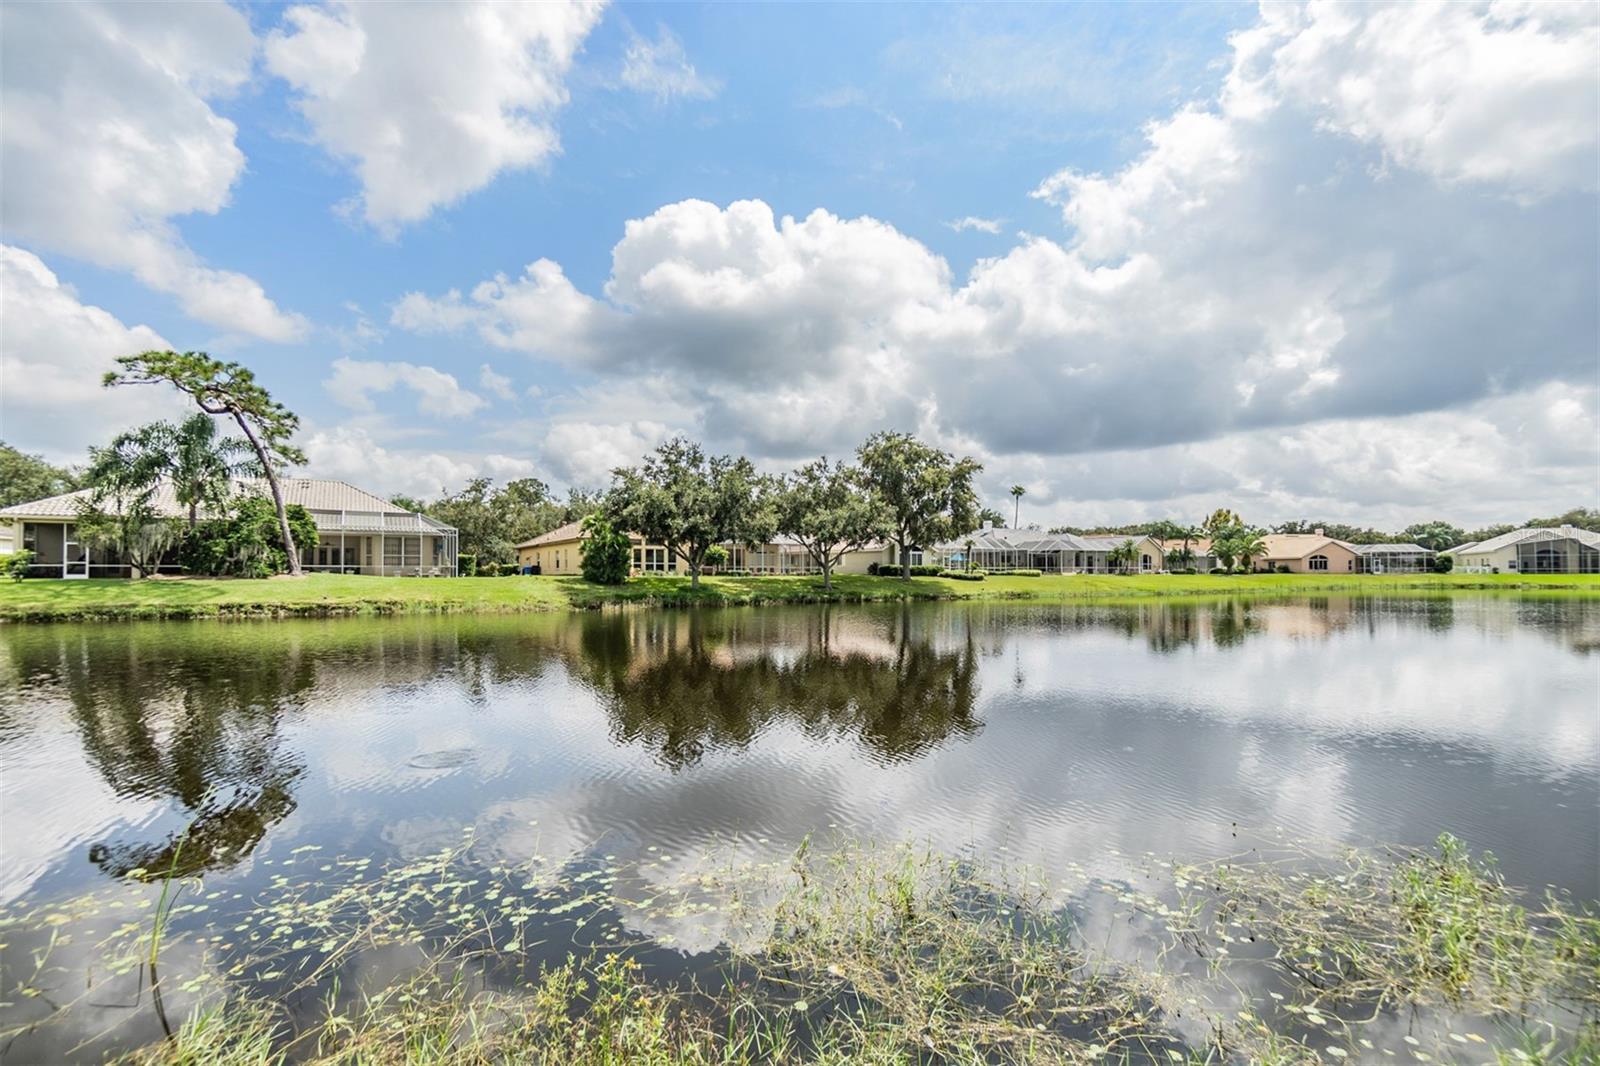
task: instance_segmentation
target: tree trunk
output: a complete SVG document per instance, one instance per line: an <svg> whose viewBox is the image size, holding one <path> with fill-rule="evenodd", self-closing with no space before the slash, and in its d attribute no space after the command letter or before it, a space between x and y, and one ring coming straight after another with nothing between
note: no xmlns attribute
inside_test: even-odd
<svg viewBox="0 0 1600 1066"><path fill-rule="evenodd" d="M188 519L188 527L191 532L195 529L197 522L197 513L198 501L192 501L189 506Z"/></svg>
<svg viewBox="0 0 1600 1066"><path fill-rule="evenodd" d="M899 541L900 553L900 577L904 580L909 581L910 577L909 546L906 539L903 534Z"/></svg>
<svg viewBox="0 0 1600 1066"><path fill-rule="evenodd" d="M289 525L280 485L275 471L265 449L241 413L234 411L234 418L255 450L272 493L288 564L290 576L302 576L302 571L298 554Z"/></svg>
<svg viewBox="0 0 1600 1066"><path fill-rule="evenodd" d="M831 565L825 562L821 564L822 568L824 582L824 591L832 591L831 580Z"/></svg>
<svg viewBox="0 0 1600 1066"><path fill-rule="evenodd" d="M700 563L692 559L689 560L691 583L691 589L698 589L700 580Z"/></svg>

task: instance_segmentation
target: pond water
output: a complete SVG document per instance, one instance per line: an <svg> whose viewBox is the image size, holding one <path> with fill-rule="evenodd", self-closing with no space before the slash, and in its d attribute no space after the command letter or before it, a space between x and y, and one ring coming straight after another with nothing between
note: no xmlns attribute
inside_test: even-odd
<svg viewBox="0 0 1600 1066"><path fill-rule="evenodd" d="M1482 596L1175 602L1128 605L930 604L535 616L9 627L0 630L0 901L18 908L124 884L136 868L202 875L219 922L241 910L288 865L309 854L401 863L470 840L478 861L645 867L659 878L706 855L781 858L809 837L921 841L940 851L1113 872L1138 855L1214 860L1262 830L1333 842L1425 844L1445 830L1497 856L1508 880L1600 901L1600 600ZM24 1033L23 1053L91 1057L151 1037L150 1022L98 1019L110 1045ZM0 950L9 983L16 981L25 934ZM31 1017L27 1004L0 1009L0 1021ZM189 911L186 928L204 931L207 915ZM674 927L679 946L696 946L692 931Z"/></svg>

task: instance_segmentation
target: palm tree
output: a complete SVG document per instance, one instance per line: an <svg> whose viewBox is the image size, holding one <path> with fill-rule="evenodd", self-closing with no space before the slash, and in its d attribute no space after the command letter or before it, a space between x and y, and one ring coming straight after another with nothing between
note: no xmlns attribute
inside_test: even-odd
<svg viewBox="0 0 1600 1066"><path fill-rule="evenodd" d="M1234 541L1234 549L1243 568L1249 570L1253 559L1265 553L1266 549L1260 530L1246 529Z"/></svg>
<svg viewBox="0 0 1600 1066"><path fill-rule="evenodd" d="M1013 528L1018 528L1018 520L1020 505L1020 499L1025 495L1026 491L1025 487L1020 484L1014 484L1010 489L1010 493L1014 498L1014 515Z"/></svg>
<svg viewBox="0 0 1600 1066"><path fill-rule="evenodd" d="M230 437L219 438L214 418L198 412L176 425L164 421L148 424L118 435L107 448L95 451L88 478L93 485L109 490L145 491L164 478L171 482L176 500L188 510L188 527L195 527L201 506L221 506L231 491L233 478L259 472L247 441Z"/></svg>
<svg viewBox="0 0 1600 1066"><path fill-rule="evenodd" d="M1130 539L1115 546L1108 552L1107 559L1108 563L1119 568L1121 572L1126 574L1138 556L1134 541Z"/></svg>

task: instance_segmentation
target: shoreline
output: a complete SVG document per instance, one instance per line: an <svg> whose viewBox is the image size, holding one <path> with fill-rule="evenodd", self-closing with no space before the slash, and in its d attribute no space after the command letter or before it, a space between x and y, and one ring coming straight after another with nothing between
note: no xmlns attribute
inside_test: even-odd
<svg viewBox="0 0 1600 1066"><path fill-rule="evenodd" d="M0 585L0 624L152 620L323 618L353 616L544 613L624 608L660 609L917 601L1021 601L1039 603L1133 602L1247 595L1265 597L1317 594L1400 595L1476 592L1544 593L1600 597L1600 575L1434 574L1402 575L1101 575L991 576L981 582L940 579L836 575L832 592L824 591L818 577L709 577L694 591L685 577L640 577L620 586L597 586L569 577L418 578L312 574L301 578L245 579L180 578L55 581L39 579Z"/></svg>

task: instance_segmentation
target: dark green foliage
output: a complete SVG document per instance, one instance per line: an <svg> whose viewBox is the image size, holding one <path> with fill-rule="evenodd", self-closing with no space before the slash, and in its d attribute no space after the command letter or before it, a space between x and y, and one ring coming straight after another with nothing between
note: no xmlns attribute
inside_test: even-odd
<svg viewBox="0 0 1600 1066"><path fill-rule="evenodd" d="M1043 576L1043 570L1028 568L1001 568L988 570L987 573L999 576L1036 577Z"/></svg>
<svg viewBox="0 0 1600 1066"><path fill-rule="evenodd" d="M288 560L280 541L276 512L272 501L262 496L241 496L230 500L224 517L201 520L184 538L178 550L179 561L190 574L224 576L265 577L288 571ZM318 535L314 519L301 505L287 505L286 516L297 551L301 551L317 545Z"/></svg>
<svg viewBox="0 0 1600 1066"><path fill-rule="evenodd" d="M478 556L474 553L459 553L458 558L458 566L457 571L460 576L477 576Z"/></svg>
<svg viewBox="0 0 1600 1066"><path fill-rule="evenodd" d="M497 562L491 560L480 564L477 571L477 576L492 577L499 576L501 572L501 565Z"/></svg>
<svg viewBox="0 0 1600 1066"><path fill-rule="evenodd" d="M933 565L913 565L908 568L893 564L869 564L869 573L879 576L904 577L912 576L925 577L939 576L944 572L941 567Z"/></svg>
<svg viewBox="0 0 1600 1066"><path fill-rule="evenodd" d="M889 534L887 508L863 486L861 471L838 461L831 464L824 456L795 470L779 484L774 496L778 531L795 538L822 572L825 588L832 589L832 571L845 554Z"/></svg>
<svg viewBox="0 0 1600 1066"><path fill-rule="evenodd" d="M80 481L74 471L52 465L39 456L24 453L0 441L0 507L6 507L65 493L80 487Z"/></svg>
<svg viewBox="0 0 1600 1066"><path fill-rule="evenodd" d="M1431 566L1433 572L1440 573L1448 573L1453 570L1454 562L1454 556L1444 555L1434 557Z"/></svg>
<svg viewBox="0 0 1600 1066"><path fill-rule="evenodd" d="M983 466L971 457L956 458L905 433L881 432L872 435L857 450L862 488L879 500L886 511L886 521L903 560L914 545L930 545L966 534L977 527L978 503L973 481Z"/></svg>
<svg viewBox="0 0 1600 1066"><path fill-rule="evenodd" d="M672 556L683 559L689 568L692 587L697 587L711 547L732 543L753 547L773 536L776 520L769 505L769 484L746 457L707 456L698 443L675 437L659 446L639 467L619 468L605 506L606 515L617 527L641 535L647 542L664 545Z"/></svg>
<svg viewBox="0 0 1600 1066"><path fill-rule="evenodd" d="M619 585L625 583L631 568L631 542L626 532L615 528L602 512L596 511L583 520L585 537L580 546L582 575L587 582L605 585ZM726 560L725 549L721 559Z"/></svg>
<svg viewBox="0 0 1600 1066"><path fill-rule="evenodd" d="M554 496L547 484L536 478L522 478L496 488L490 478L479 478L469 481L462 489L431 502L401 495L390 499L398 506L428 515L457 529L461 554L506 566L516 566L515 546L569 522L578 521L596 508L592 494L570 489L565 504Z"/></svg>
<svg viewBox="0 0 1600 1066"><path fill-rule="evenodd" d="M305 464L306 455L290 442L299 425L298 417L271 397L269 391L255 383L253 372L237 363L213 359L206 352L149 351L116 359L120 370L107 373L102 380L105 387L165 383L190 396L204 413L232 418L255 453L257 465L269 484L278 525L278 534L289 572L298 576L301 572L298 553L278 479L281 468Z"/></svg>

